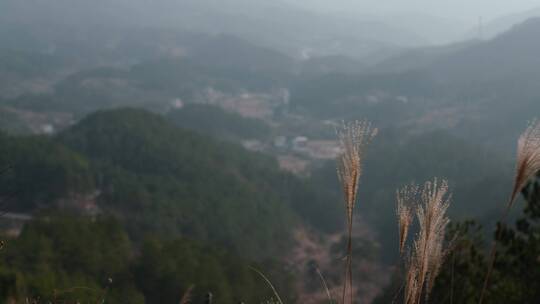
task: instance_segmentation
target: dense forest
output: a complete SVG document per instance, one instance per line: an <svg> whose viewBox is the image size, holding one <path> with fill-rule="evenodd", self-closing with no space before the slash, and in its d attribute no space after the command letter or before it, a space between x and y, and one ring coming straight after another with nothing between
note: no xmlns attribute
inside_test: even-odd
<svg viewBox="0 0 540 304"><path fill-rule="evenodd" d="M163 117L142 110L124 109L100 112L89 116L76 125L51 138L35 136L25 137L2 136L2 164L12 166L8 173L2 176L3 193L14 192L12 211L33 212L64 206L69 209L84 209L84 205L93 204L100 210L118 215L135 238L141 239L146 233L159 233L163 235L188 235L196 239L204 239L234 249L244 256L269 256L277 254L287 243L290 226L299 220L318 222L308 210L312 207L340 210L307 181L278 170L273 158L246 151L234 144L219 141L176 127ZM335 212L334 219L327 219L325 229L331 230L339 227L339 213Z"/></svg>
<svg viewBox="0 0 540 304"><path fill-rule="evenodd" d="M220 249L213 248L185 238L170 239L166 241L147 235L139 245L133 243L119 222L111 218L101 217L91 220L85 217L74 217L65 215L46 215L26 226L17 239L7 244L1 257L2 263L0 274L2 285L2 298L19 302L28 299L46 302L82 302L133 303L166 303L179 301L182 295L190 286L194 286L192 298L195 302L202 302L210 290L216 298L226 303L244 302L254 302L271 296L264 283L250 267L275 270L279 278L283 292L287 292L287 282L291 280L284 270L278 273L279 265L269 262L265 265L253 263Z"/></svg>
<svg viewBox="0 0 540 304"><path fill-rule="evenodd" d="M411 303L405 294L405 271L414 257L399 251L419 240L402 241L398 204L405 185L418 185L418 193L430 188L423 181L439 181L450 200L442 215L445 251L435 280L415 303L537 303L539 183L530 182L501 219L515 174L516 142L527 125L534 125L539 112L540 59L540 9L470 27L423 15L381 17L305 9L303 1L213 0L156 1L116 0L96 4L78 0L42 0L35 3L7 0L0 2L0 272L0 303L180 303L188 297L196 304L214 299L214 303L327 303L329 295L342 304L350 271L350 293L359 303ZM343 156L354 162L356 181L343 173L352 167L343 165ZM422 234L422 222L409 225L412 238ZM490 284L484 284L487 269L492 269ZM354 137L370 131L367 142ZM493 242L496 254L489 254Z"/></svg>
<svg viewBox="0 0 540 304"><path fill-rule="evenodd" d="M328 195L312 186L310 181L279 171L270 157L246 151L234 144L216 140L175 126L163 117L142 110L123 109L96 113L54 137L2 135L2 164L9 168L2 176L2 194L10 196L5 207L10 210L35 214L38 219L24 228L16 240L7 242L2 258L8 261L4 274L6 283L3 296L17 299L30 295L51 300L55 292L75 286L85 286L64 296L73 299L95 299L110 289L110 301L117 302L168 302L178 300L182 290L194 284L201 295L210 290L224 302L264 298L266 288L246 287L257 283L258 275L249 268L251 260L271 266L270 270L283 280L283 289L291 288L286 268L275 268L291 243L292 227L303 222L317 224L319 228L334 231L341 226L340 209L325 199ZM326 214L324 219L310 208L335 210L334 215ZM151 275L153 284L165 288L156 293L146 280ZM187 280L184 274L190 269L196 275ZM114 286L107 286L107 275L114 279ZM214 248L197 243L213 244ZM22 250L29 255L16 254ZM179 272L169 265L177 265ZM137 280L137 271L142 273Z"/></svg>

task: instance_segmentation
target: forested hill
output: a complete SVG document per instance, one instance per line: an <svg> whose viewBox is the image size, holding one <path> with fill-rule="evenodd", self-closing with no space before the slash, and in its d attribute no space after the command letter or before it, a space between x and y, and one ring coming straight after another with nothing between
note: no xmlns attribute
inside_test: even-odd
<svg viewBox="0 0 540 304"><path fill-rule="evenodd" d="M201 133L213 136L218 139L257 139L269 138L272 133L271 127L263 121L252 118L245 117L233 112L228 112L218 107L212 105L198 104L189 104L180 109L172 110L167 113L167 118L176 125L183 128L194 130Z"/></svg>
<svg viewBox="0 0 540 304"><path fill-rule="evenodd" d="M178 128L159 115L136 109L121 109L94 113L52 139L40 137L1 137L2 164L13 163L12 173L3 176L2 191L14 189L31 189L31 191L18 191L10 205L11 210L30 212L47 209L72 209L83 211L95 205L99 211L114 215L124 224L131 236L136 241L149 234L158 234L164 237L186 236L226 248L243 256L259 258L277 254L289 244L292 228L303 220L317 224L320 228L331 230L340 227L340 210L332 201L326 200L324 194L312 187L309 182L280 171L272 158L250 152L230 143L220 142L196 133ZM328 209L324 221L320 221L312 210Z"/></svg>

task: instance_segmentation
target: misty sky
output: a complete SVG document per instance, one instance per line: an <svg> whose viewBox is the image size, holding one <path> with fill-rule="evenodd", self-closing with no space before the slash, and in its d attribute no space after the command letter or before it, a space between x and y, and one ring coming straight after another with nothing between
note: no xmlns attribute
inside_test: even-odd
<svg viewBox="0 0 540 304"><path fill-rule="evenodd" d="M341 10L348 10L353 9L358 12L368 14L408 13L417 12L466 21L477 20L480 15L486 20L514 13L517 13L531 9L540 7L540 1L536 0L429 0L330 0L289 0L287 1L319 8Z"/></svg>

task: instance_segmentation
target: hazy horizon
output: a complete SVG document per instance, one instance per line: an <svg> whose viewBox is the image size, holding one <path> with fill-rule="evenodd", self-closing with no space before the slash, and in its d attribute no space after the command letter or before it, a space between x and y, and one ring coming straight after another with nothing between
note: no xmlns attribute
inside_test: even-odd
<svg viewBox="0 0 540 304"><path fill-rule="evenodd" d="M475 23L480 17L487 21L492 20L509 15L522 13L534 9L540 8L540 4L536 1L530 0L515 2L503 1L475 0L471 1L463 0L458 0L450 2L440 2L425 0L410 0L405 3L401 1L394 0L380 1L369 1L337 0L330 2L322 0L284 0L290 3L294 3L300 6L318 10L338 11L345 11L356 14L377 15L410 14L427 14L436 17L441 17L449 19Z"/></svg>
<svg viewBox="0 0 540 304"><path fill-rule="evenodd" d="M0 303L213 304L217 303L290 304L486 303L537 303L540 296L540 138L540 39L540 2L535 1L311 0L0 0L0 271Z"/></svg>
<svg viewBox="0 0 540 304"><path fill-rule="evenodd" d="M198 1L175 0L145 1L128 0L105 1L95 4L82 1L38 1L32 4L11 0L0 4L6 14L0 13L0 21L11 20L16 23L20 20L33 21L70 22L74 25L97 24L122 24L130 26L167 27L182 30L233 34L295 56L307 49L326 49L323 54L336 52L328 41L338 37L339 43L335 44L341 53L349 55L357 54L361 57L372 54L380 54L380 46L385 45L385 49L449 44L474 38L490 38L539 13L540 6L533 1L508 2L479 0L475 1L456 1L445 3L437 3L425 0L413 0L406 3L392 0L382 2L342 0L330 2L319 0L277 0L273 2L264 0L256 1L242 0L218 1L214 0ZM278 33L268 29L282 27ZM366 47L365 41L375 42Z"/></svg>

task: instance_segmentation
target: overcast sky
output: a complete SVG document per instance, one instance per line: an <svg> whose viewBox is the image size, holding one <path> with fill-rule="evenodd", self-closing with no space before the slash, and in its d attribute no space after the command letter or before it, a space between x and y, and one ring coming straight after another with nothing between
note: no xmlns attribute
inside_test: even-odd
<svg viewBox="0 0 540 304"><path fill-rule="evenodd" d="M481 16L486 20L493 19L497 17L520 12L540 7L540 0L432 0L287 0L293 2L314 7L338 10L349 10L353 9L361 13L370 14L406 13L417 12L455 19L460 19L465 22L476 20Z"/></svg>

